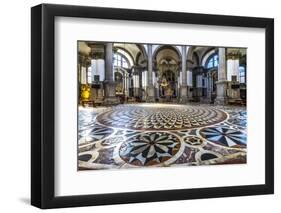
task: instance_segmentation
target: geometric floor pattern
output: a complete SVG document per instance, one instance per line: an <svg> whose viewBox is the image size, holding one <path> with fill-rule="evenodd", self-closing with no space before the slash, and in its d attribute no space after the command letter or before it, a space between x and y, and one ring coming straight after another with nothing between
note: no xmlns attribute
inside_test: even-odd
<svg viewBox="0 0 281 213"><path fill-rule="evenodd" d="M167 130L190 129L196 127L208 126L219 122L225 120L227 116L227 114L220 110L213 108L209 107L209 108L199 106L195 106L164 104L142 104L138 105L120 105L114 108L114 110L110 110L101 114L97 116L97 120L99 123L109 127L117 127L129 129L140 130Z"/></svg>
<svg viewBox="0 0 281 213"><path fill-rule="evenodd" d="M126 104L110 107L84 108L79 108L78 137L78 170L112 169L150 167L185 166L227 164L239 164L246 163L247 151L247 115L245 107L203 105L189 104L191 105L169 104Z"/></svg>

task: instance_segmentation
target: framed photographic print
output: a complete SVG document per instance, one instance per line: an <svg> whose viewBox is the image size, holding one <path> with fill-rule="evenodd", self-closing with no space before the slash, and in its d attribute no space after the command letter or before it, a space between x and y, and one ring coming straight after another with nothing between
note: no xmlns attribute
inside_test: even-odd
<svg viewBox="0 0 281 213"><path fill-rule="evenodd" d="M246 17L108 8L43 4L31 8L31 39L32 43L31 92L32 99L31 182L31 204L41 208L51 208L174 200L270 194L274 191L274 19Z"/></svg>

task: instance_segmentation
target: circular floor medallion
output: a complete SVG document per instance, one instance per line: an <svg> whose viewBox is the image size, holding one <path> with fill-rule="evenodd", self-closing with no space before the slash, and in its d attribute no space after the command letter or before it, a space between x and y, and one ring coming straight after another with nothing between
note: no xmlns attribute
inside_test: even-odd
<svg viewBox="0 0 281 213"><path fill-rule="evenodd" d="M120 157L127 163L137 166L149 166L159 164L164 162L168 160L174 156L179 150L181 144L178 138L172 134L164 132L148 132L146 133L142 133L134 136L130 138L128 142L124 142L121 146L119 152Z"/></svg>
<svg viewBox="0 0 281 213"><path fill-rule="evenodd" d="M226 126L221 126L223 127L212 127L201 129L200 132L201 136L214 143L228 147L237 147L242 148L246 147L246 136L243 132L233 129L230 128Z"/></svg>
<svg viewBox="0 0 281 213"><path fill-rule="evenodd" d="M192 106L183 105L161 104L132 104L128 105L125 105L114 107L110 110L97 116L97 120L100 124L111 127L138 130L173 130L188 129L202 127L215 124L223 121L227 118L227 114L220 110L216 109L212 107Z"/></svg>

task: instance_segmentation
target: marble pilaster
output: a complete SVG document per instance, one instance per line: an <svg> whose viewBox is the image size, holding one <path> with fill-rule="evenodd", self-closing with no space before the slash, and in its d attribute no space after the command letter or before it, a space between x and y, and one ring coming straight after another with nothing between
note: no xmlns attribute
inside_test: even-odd
<svg viewBox="0 0 281 213"><path fill-rule="evenodd" d="M216 87L217 89L215 103L221 105L227 104L227 86L228 82L227 79L226 60L226 48L219 48L219 56L218 75L218 80L216 83Z"/></svg>
<svg viewBox="0 0 281 213"><path fill-rule="evenodd" d="M116 97L115 90L115 83L113 77L113 43L106 43L105 46L105 73L104 88L105 100L104 100L106 104L115 104L119 102L118 98Z"/></svg>
<svg viewBox="0 0 281 213"><path fill-rule="evenodd" d="M182 59L181 57L182 64L181 68L182 76L182 81L180 87L180 102L182 103L186 103L187 101L187 73L186 68L187 70L186 61L186 46L182 46Z"/></svg>
<svg viewBox="0 0 281 213"><path fill-rule="evenodd" d="M155 100L155 89L153 83L153 69L152 52L152 45L150 44L148 44L148 59L147 66L148 70L147 81L147 86L146 90L147 96L147 102L154 102Z"/></svg>

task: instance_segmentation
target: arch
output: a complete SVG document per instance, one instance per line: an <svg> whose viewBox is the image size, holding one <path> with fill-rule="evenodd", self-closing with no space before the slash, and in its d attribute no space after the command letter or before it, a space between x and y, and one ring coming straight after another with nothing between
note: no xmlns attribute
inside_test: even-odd
<svg viewBox="0 0 281 213"><path fill-rule="evenodd" d="M198 53L195 51L194 50L192 57L192 63L197 65L198 67L200 65L200 61Z"/></svg>
<svg viewBox="0 0 281 213"><path fill-rule="evenodd" d="M130 59L129 55L126 55L125 52L117 52L119 51L115 52L113 57L115 58L113 60L114 66L119 67L126 68L128 69L132 67L134 63L132 59Z"/></svg>
<svg viewBox="0 0 281 213"><path fill-rule="evenodd" d="M212 47L213 48L210 48L202 55L201 66L205 67L206 63L207 59L208 60L210 56L216 53L217 53L217 49Z"/></svg>
<svg viewBox="0 0 281 213"><path fill-rule="evenodd" d="M152 58L156 59L156 55L157 56L159 52L166 49L174 51L177 55L178 56L178 60L181 60L181 53L179 49L175 46L171 45L158 45L158 46L154 51L152 55Z"/></svg>
<svg viewBox="0 0 281 213"><path fill-rule="evenodd" d="M128 61L130 65L131 68L135 63L133 55L126 49L122 47L115 47L114 55L115 54L119 54L125 57Z"/></svg>
<svg viewBox="0 0 281 213"><path fill-rule="evenodd" d="M136 45L139 49L141 54L143 54L145 60L146 58L147 60L147 53L143 44L136 44Z"/></svg>
<svg viewBox="0 0 281 213"><path fill-rule="evenodd" d="M140 66L144 65L144 64L147 60L146 52L144 53L141 51L140 50L136 56L136 63L137 67L139 64Z"/></svg>
<svg viewBox="0 0 281 213"><path fill-rule="evenodd" d="M214 68L218 67L218 62L219 64L218 60L218 56L217 52L212 53L207 59L206 58L205 64L203 64L201 65L208 69Z"/></svg>
<svg viewBox="0 0 281 213"><path fill-rule="evenodd" d="M136 57L136 65L139 65L139 60L142 54L140 53L142 52L139 52Z"/></svg>
<svg viewBox="0 0 281 213"><path fill-rule="evenodd" d="M195 46L191 46L188 48L187 55L187 60L192 61L193 63L192 56L193 58L193 53L196 47Z"/></svg>
<svg viewBox="0 0 281 213"><path fill-rule="evenodd" d="M130 57L132 59L133 63L131 63L132 66L137 64L137 55L139 58L139 52L146 60L147 56L144 46L142 44L128 43L114 43L114 47L115 51L122 50L127 53Z"/></svg>

